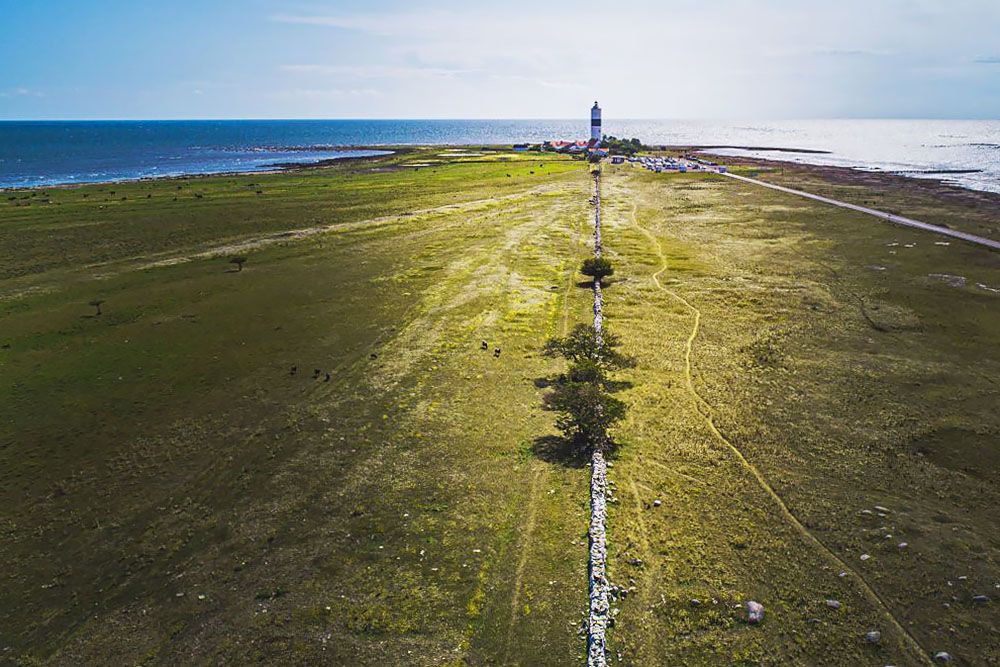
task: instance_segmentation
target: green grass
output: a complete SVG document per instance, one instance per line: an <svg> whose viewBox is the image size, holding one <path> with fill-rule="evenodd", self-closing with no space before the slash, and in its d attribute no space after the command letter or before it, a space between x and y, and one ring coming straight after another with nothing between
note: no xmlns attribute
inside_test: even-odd
<svg viewBox="0 0 1000 667"><path fill-rule="evenodd" d="M575 664L585 648L576 631L586 606L588 471L536 456L536 440L555 432L535 382L561 367L539 353L543 340L591 317L591 294L574 271L591 251L591 180L582 162L529 154L450 155L446 149L419 149L387 158L273 175L221 176L12 193L0 202L0 516L0 656L16 664ZM617 270L604 294L607 323L639 362L621 396L631 407L610 477L616 488L609 528L611 578L636 590L624 602L611 636L613 661L625 664L910 664L901 638L853 577L840 578L833 560L796 528L726 441L755 467L800 524L865 580L927 651L946 650L971 665L997 661L997 606L973 606L971 594L996 594L1000 525L997 457L1000 297L975 285L1000 286L997 255L844 211L706 174L655 175L627 166L604 169L605 251ZM903 212L935 222L963 216L949 203L896 191ZM742 624L734 607L749 598L764 603L768 615L761 627ZM695 307L702 316L691 350L692 396L684 369ZM967 285L957 289L930 274L964 275ZM804 189L843 187L800 174ZM503 349L499 360L479 349L482 338ZM883 631L879 648L863 643L865 631ZM893 510L886 518L860 513L878 504ZM235 253L249 258L241 273L227 262ZM995 225L986 208L976 211L976 225ZM104 298L101 317L87 303ZM795 186L787 172L767 175Z"/></svg>
<svg viewBox="0 0 1000 667"><path fill-rule="evenodd" d="M711 430L684 382L684 344L695 319L676 294L701 312L700 327L692 349L693 380L721 433L759 470L801 524L868 583L927 651L946 650L973 665L997 660L997 611L971 603L972 594L996 595L999 463L993 451L1000 424L996 411L1000 378L1000 298L974 284L1000 285L997 255L965 244L935 245L936 237L716 177L652 176L622 167L606 176L605 240L627 281L605 290L605 316L639 360L629 397L633 412L617 436L625 444L612 476L619 490L610 532L616 578L634 578L639 592L624 602L614 645L634 664L910 664L898 635L851 578L837 577L840 568L794 529L746 468ZM748 599L764 602L769 617L760 628L740 624L730 606ZM650 231L668 259L661 281L674 295L657 288L649 277L660 268L655 245L641 230ZM968 286L959 290L928 276L937 273L966 276ZM883 631L878 649L861 640L870 628ZM876 504L893 510L885 517L860 513ZM827 597L844 603L836 613L824 605ZM633 556L645 561L640 569L628 564Z"/></svg>
<svg viewBox="0 0 1000 667"><path fill-rule="evenodd" d="M20 269L6 281L22 293L4 300L0 434L4 508L2 560L11 565L0 596L4 645L19 659L62 663L246 661L437 664L502 654L529 665L544 656L572 662L583 650L574 630L564 622L585 604L584 545L568 548L585 530L587 477L525 456L527 442L552 430L530 379L549 373L551 362L538 354L538 341L587 314L587 296L568 279L585 252L587 169L570 161L515 164L492 160L404 172L341 167L286 175L236 178L264 183L265 196L248 195L229 177L115 186L117 192L149 188L160 194L197 187L204 199L162 203L159 218L145 218L130 197L111 220L70 232L86 236L47 244L40 229L69 227L78 216L103 221L106 209L82 196L102 186L60 191L63 208L15 207L4 211L3 235L21 239ZM324 234L257 247L239 274L221 257L195 255L214 246L319 223L334 225ZM500 360L478 350L483 337L504 349ZM143 269L150 255L191 260ZM96 294L107 300L99 318L87 304ZM311 379L314 367L332 374L332 382ZM62 243L73 246L78 258L62 258Z"/></svg>

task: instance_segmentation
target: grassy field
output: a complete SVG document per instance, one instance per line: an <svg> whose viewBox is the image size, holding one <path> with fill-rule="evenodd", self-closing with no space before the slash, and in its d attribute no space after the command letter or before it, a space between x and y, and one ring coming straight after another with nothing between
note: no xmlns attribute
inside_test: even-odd
<svg viewBox="0 0 1000 667"><path fill-rule="evenodd" d="M0 438L3 585L0 589L0 646L5 660L75 664L281 661L296 664L439 664L508 656L510 660L571 662L583 652L574 623L585 605L586 479L584 472L546 464L531 455L533 439L553 432L532 380L552 371L552 362L538 354L539 341L586 315L589 295L574 285L571 269L585 253L588 175L580 162L516 160L462 161L414 171L389 161L270 176L227 177L109 186L98 186L48 192L52 204L8 205L2 213L5 260ZM226 262L233 243L249 258L242 273ZM503 349L500 359L479 349L481 338ZM331 226L301 239L284 232ZM416 153L402 159L425 163L438 153ZM99 318L88 301L105 298Z"/></svg>
<svg viewBox="0 0 1000 667"><path fill-rule="evenodd" d="M560 367L539 353L543 340L590 318L591 296L574 269L591 251L591 181L583 163L551 156L491 152L465 157L440 149L419 149L389 158L286 173L198 178L8 193L0 202L0 456L0 662L19 664L576 664L585 651L577 630L586 607L588 469L551 455L552 414L542 411L538 381ZM604 251L619 267L605 294L606 325L640 361L621 397L631 408L610 475L616 490L609 526L611 578L635 590L623 601L611 639L613 663L634 665L919 665L918 653L949 651L960 665L999 662L1000 450L1000 293L1000 258L995 254L760 188L706 175L653 175L625 166L604 169ZM893 194L898 212L962 225L953 202ZM764 624L746 626L735 607L751 598L766 605ZM974 232L1000 230L1000 212L977 208ZM807 185L838 195L851 187L809 175ZM249 259L240 273L227 260L238 253ZM871 629L883 633L877 646L863 641Z"/></svg>
<svg viewBox="0 0 1000 667"><path fill-rule="evenodd" d="M1000 577L1000 460L996 444L1000 419L993 408L1000 398L1000 295L976 285L1000 287L1000 257L990 252L877 222L870 218L712 176L662 177L625 167L606 175L605 240L628 279L605 291L605 315L640 361L633 380L630 420L618 436L625 443L613 476L619 489L610 534L617 555L612 571L635 582L637 594L624 602L615 643L631 664L919 664L914 643L928 653L947 651L962 664L995 664L1000 658L997 605L974 603L975 594L996 598ZM770 614L763 626L753 628L738 621L732 606L750 598L762 602ZM878 646L863 641L870 629L883 633ZM961 288L945 275L967 278Z"/></svg>

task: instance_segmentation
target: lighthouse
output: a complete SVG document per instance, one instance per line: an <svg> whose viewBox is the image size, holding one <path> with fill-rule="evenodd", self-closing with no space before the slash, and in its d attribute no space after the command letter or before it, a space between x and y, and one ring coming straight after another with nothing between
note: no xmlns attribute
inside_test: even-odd
<svg viewBox="0 0 1000 667"><path fill-rule="evenodd" d="M596 143L600 141L602 137L601 120L601 110L596 100L591 110L591 141Z"/></svg>

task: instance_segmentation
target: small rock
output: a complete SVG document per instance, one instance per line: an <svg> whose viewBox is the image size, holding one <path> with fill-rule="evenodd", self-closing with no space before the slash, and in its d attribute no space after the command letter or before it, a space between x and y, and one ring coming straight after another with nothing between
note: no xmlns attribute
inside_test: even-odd
<svg viewBox="0 0 1000 667"><path fill-rule="evenodd" d="M901 549L905 549L908 547L908 543L906 542L902 542L898 544L898 548Z"/></svg>
<svg viewBox="0 0 1000 667"><path fill-rule="evenodd" d="M862 561L866 561L870 559L870 555L868 554L863 554L860 556L860 560Z"/></svg>
<svg viewBox="0 0 1000 667"><path fill-rule="evenodd" d="M840 609L841 604L838 600L832 599L827 599L825 602L828 607L834 609Z"/></svg>
<svg viewBox="0 0 1000 667"><path fill-rule="evenodd" d="M891 510L882 506L878 505L877 505L873 507L876 511L885 513L889 513Z"/></svg>
<svg viewBox="0 0 1000 667"><path fill-rule="evenodd" d="M952 660L952 656L946 652L942 651L934 654L934 660L938 662L949 662Z"/></svg>
<svg viewBox="0 0 1000 667"><path fill-rule="evenodd" d="M747 622L751 624L759 624L764 618L764 606L756 601L748 601L746 604L747 618Z"/></svg>
<svg viewBox="0 0 1000 667"><path fill-rule="evenodd" d="M988 603L991 599L986 595L977 595L972 598L972 602L979 603Z"/></svg>
<svg viewBox="0 0 1000 667"><path fill-rule="evenodd" d="M877 630L866 632L865 639L866 642L872 644L878 644L881 639L881 633Z"/></svg>
<svg viewBox="0 0 1000 667"><path fill-rule="evenodd" d="M693 607L698 607L702 604L700 600L698 599L691 599L689 604Z"/></svg>
<svg viewBox="0 0 1000 667"><path fill-rule="evenodd" d="M206 598L207 597L203 594L200 594L197 596L198 600L205 600Z"/></svg>
<svg viewBox="0 0 1000 667"><path fill-rule="evenodd" d="M662 503L661 500L657 499L653 501L653 506L656 507L660 507Z"/></svg>
<svg viewBox="0 0 1000 667"><path fill-rule="evenodd" d="M838 577L841 578L843 578L847 576L847 572L846 571L842 571L838 573Z"/></svg>

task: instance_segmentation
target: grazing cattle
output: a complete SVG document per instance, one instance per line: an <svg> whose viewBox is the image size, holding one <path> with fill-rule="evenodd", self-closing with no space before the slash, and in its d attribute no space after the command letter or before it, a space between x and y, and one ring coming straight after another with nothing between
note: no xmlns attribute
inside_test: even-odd
<svg viewBox="0 0 1000 667"><path fill-rule="evenodd" d="M329 382L331 379L331 375L328 371L325 375L324 383L325 382Z"/></svg>
<svg viewBox="0 0 1000 667"><path fill-rule="evenodd" d="M370 355L370 359L375 360L373 359L377 359L378 355L375 353L371 353Z"/></svg>
<svg viewBox="0 0 1000 667"><path fill-rule="evenodd" d="M314 369L313 377L314 379L319 377L322 371L319 369Z"/></svg>
<svg viewBox="0 0 1000 667"><path fill-rule="evenodd" d="M296 365L292 365L290 369L290 373L291 375L295 375L297 372L297 367Z"/></svg>
<svg viewBox="0 0 1000 667"><path fill-rule="evenodd" d="M501 355L501 349L502 348L498 347L494 349L494 357L498 359Z"/></svg>
<svg viewBox="0 0 1000 667"><path fill-rule="evenodd" d="M481 344L481 350L485 350L484 351L489 349L489 345L487 341L482 339Z"/></svg>

